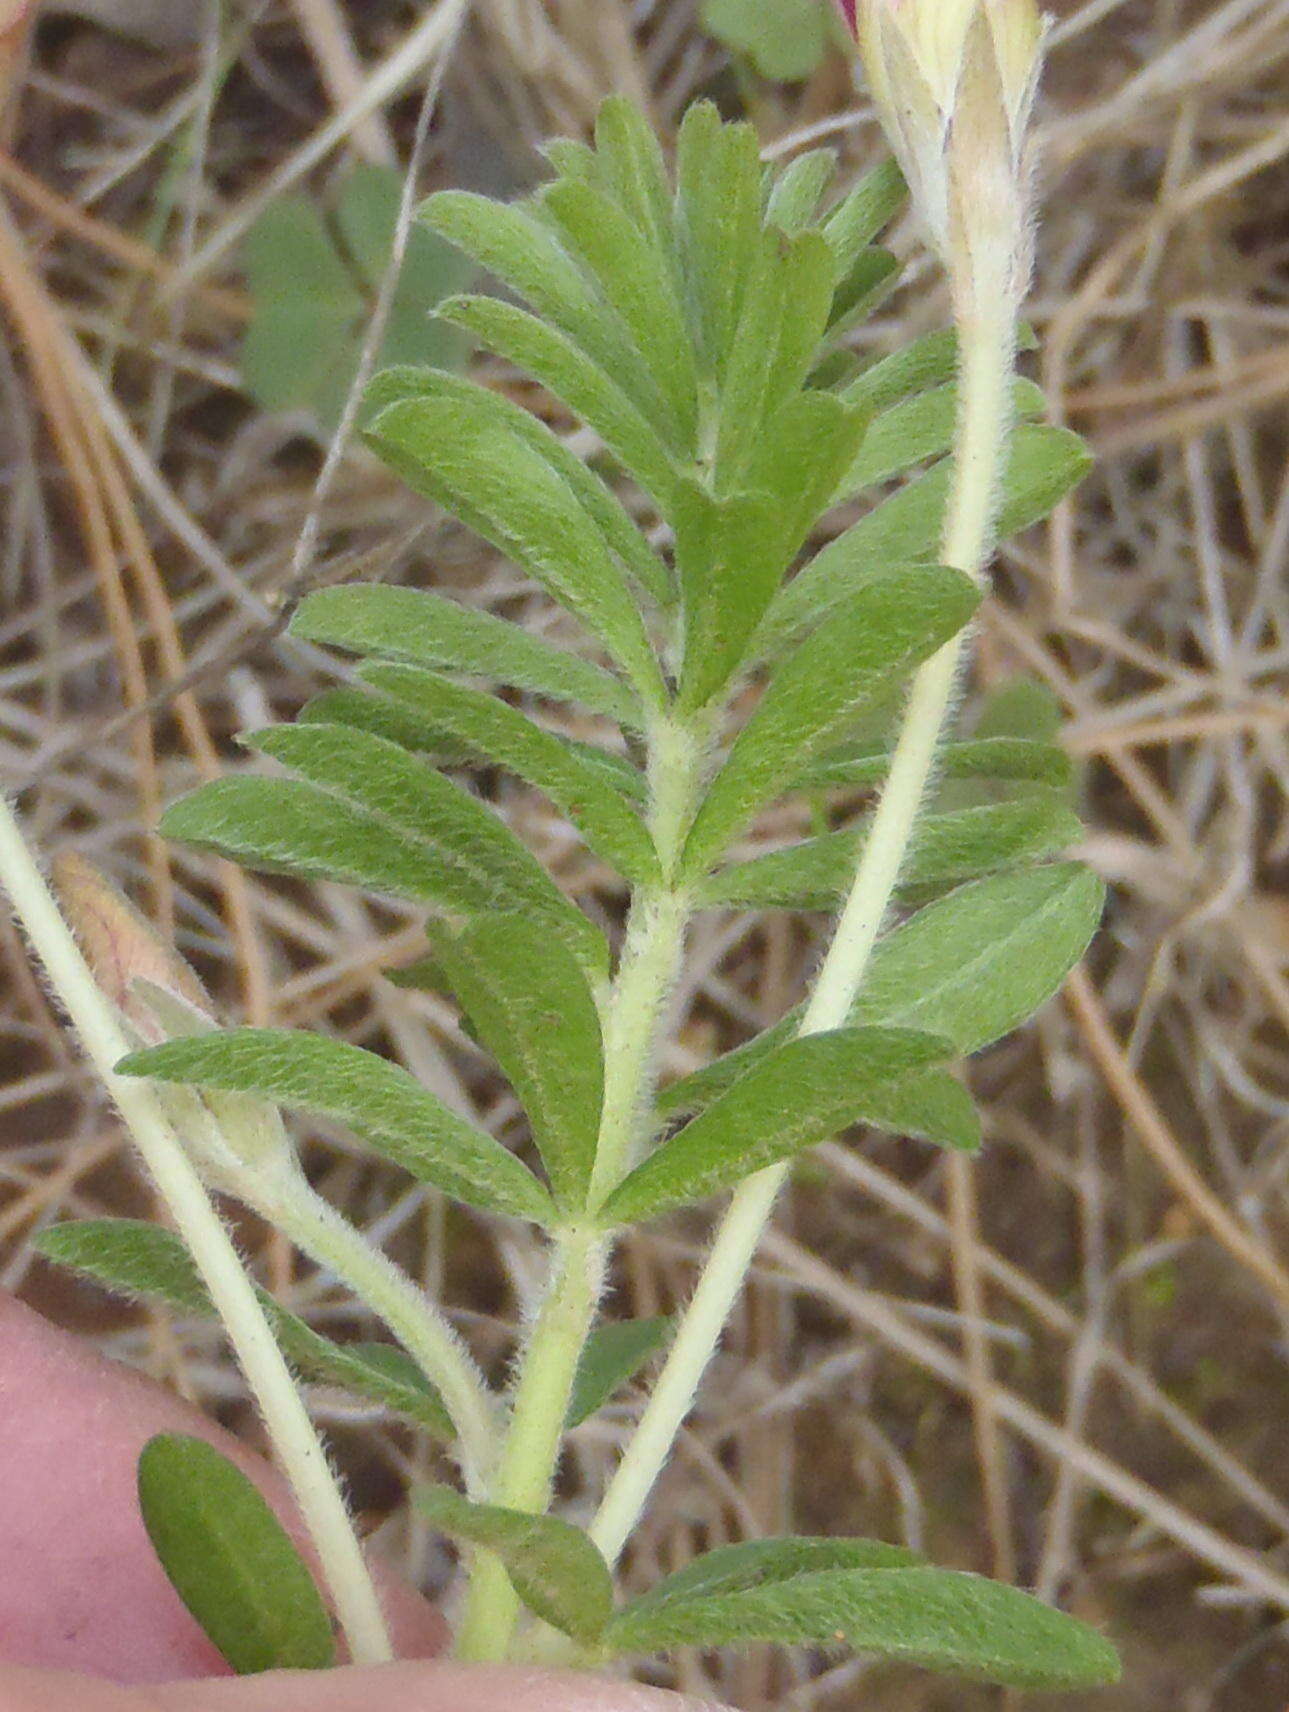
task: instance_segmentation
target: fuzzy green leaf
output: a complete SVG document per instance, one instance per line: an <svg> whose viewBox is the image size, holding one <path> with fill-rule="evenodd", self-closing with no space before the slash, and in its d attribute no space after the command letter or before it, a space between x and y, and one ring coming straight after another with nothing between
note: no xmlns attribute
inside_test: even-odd
<svg viewBox="0 0 1289 1712"><path fill-rule="evenodd" d="M364 667L361 678L436 729L446 730L489 760L523 778L546 794L579 830L589 846L631 880L647 882L659 876L657 853L642 820L624 797L614 776L612 756L597 761L590 753L537 726L522 713L491 696L416 668L392 664Z"/></svg>
<svg viewBox="0 0 1289 1712"><path fill-rule="evenodd" d="M257 871L344 882L439 909L468 912L489 907L496 889L482 885L466 871L385 822L335 796L298 781L234 775L213 781L170 805L159 825L164 836L228 857Z"/></svg>
<svg viewBox="0 0 1289 1712"><path fill-rule="evenodd" d="M1072 777L1072 764L1068 755L1051 743L1018 737L987 737L948 743L938 756L939 775L947 779L986 779L1058 787L1068 786ZM794 788L808 790L861 788L882 783L890 769L890 751L865 749L849 754L842 751L813 763L794 780Z"/></svg>
<svg viewBox="0 0 1289 1712"><path fill-rule="evenodd" d="M358 1047L309 1032L274 1029L242 1028L167 1043L129 1055L118 1067L118 1073L251 1094L282 1106L342 1123L419 1180L430 1182L465 1203L549 1225L554 1212L548 1195L530 1171L493 1138L457 1116L403 1068Z"/></svg>
<svg viewBox="0 0 1289 1712"><path fill-rule="evenodd" d="M861 710L887 692L966 624L977 606L980 594L970 580L956 571L929 566L872 580L829 624L820 628L776 669L758 707L737 738L697 817L684 850L684 869L689 878L704 873L735 833L812 758L832 747Z"/></svg>
<svg viewBox="0 0 1289 1712"><path fill-rule="evenodd" d="M572 1211L583 1207L594 1164L603 1098L603 1054L598 1007L581 965L542 923L511 914L491 914L471 922L460 932L443 931L433 935L434 952L478 1039L496 1059L529 1116L535 1142L558 1200Z"/></svg>
<svg viewBox="0 0 1289 1712"><path fill-rule="evenodd" d="M595 123L596 163L607 187L640 230L650 235L659 248L670 249L674 239L671 216L671 197L662 150L655 131L635 104L621 96L608 96L600 106Z"/></svg>
<svg viewBox="0 0 1289 1712"><path fill-rule="evenodd" d="M651 373L646 357L636 349L626 330L547 225L531 209L518 204L502 204L476 194L456 190L437 193L422 207L420 219L513 289L541 316L555 325L605 374L614 376L653 427L674 445L677 431L673 416Z"/></svg>
<svg viewBox="0 0 1289 1712"><path fill-rule="evenodd" d="M658 1215L727 1189L757 1171L791 1158L866 1115L867 1095L949 1056L952 1049L942 1040L901 1030L841 1029L792 1040L758 1064L631 1173L605 1203L605 1218L624 1223Z"/></svg>
<svg viewBox="0 0 1289 1712"><path fill-rule="evenodd" d="M841 499L884 481L922 462L942 456L952 448L958 416L958 386L954 381L943 386L917 394L887 408L872 420L859 452L839 484L837 498ZM1013 384L1013 413L1017 420L1043 415L1046 407L1045 395L1033 382L1019 377Z"/></svg>
<svg viewBox="0 0 1289 1712"><path fill-rule="evenodd" d="M722 124L714 105L703 100L688 107L677 141L677 221L681 252L693 295L690 313L709 369L723 376L742 311L743 300L755 262L761 227L761 173L758 138L750 124Z"/></svg>
<svg viewBox="0 0 1289 1712"><path fill-rule="evenodd" d="M603 1557L584 1532L554 1517L532 1515L492 1505L471 1503L446 1487L417 1489L413 1497L416 1508L431 1524L450 1536L493 1552L502 1562L522 1602L544 1621L581 1642L597 1641L612 1616L614 1601L612 1579Z"/></svg>
<svg viewBox="0 0 1289 1712"><path fill-rule="evenodd" d="M383 738L344 726L305 723L274 727L242 737L244 744L281 762L324 791L339 809L353 805L423 848L427 872L447 868L452 876L460 908L493 910L526 907L540 916L594 965L600 960L604 941L598 930L569 902L530 851L491 809L433 768Z"/></svg>
<svg viewBox="0 0 1289 1712"><path fill-rule="evenodd" d="M326 1669L336 1661L331 1619L310 1573L291 1540L259 1491L239 1468L204 1440L177 1434L161 1434L147 1441L138 1462L138 1492L143 1521L156 1554L183 1603L235 1672L244 1675L271 1670Z"/></svg>
<svg viewBox="0 0 1289 1712"><path fill-rule="evenodd" d="M571 1429L592 1417L625 1385L638 1373L670 1338L675 1323L670 1315L626 1321L604 1323L593 1331L585 1344L576 1373L565 1426Z"/></svg>
<svg viewBox="0 0 1289 1712"><path fill-rule="evenodd" d="M918 823L900 878L902 891L955 883L1058 852L1081 839L1083 826L1063 802L1044 796L924 816ZM699 906L807 909L831 909L848 893L868 831L867 824L823 835L734 865L706 878L696 892Z"/></svg>
<svg viewBox="0 0 1289 1712"><path fill-rule="evenodd" d="M801 153L780 173L771 190L766 207L766 223L777 227L788 236L795 236L811 223L821 200L836 175L838 162L835 150L819 148Z"/></svg>
<svg viewBox="0 0 1289 1712"><path fill-rule="evenodd" d="M705 1647L763 1641L787 1645L845 1645L856 1651L1022 1688L1049 1689L1092 1687L1117 1681L1120 1669L1113 1648L1092 1630L1015 1589L968 1574L921 1567L883 1569L826 1569L735 1592L627 1606L611 1623L602 1638L606 1652L644 1654L685 1645Z"/></svg>
<svg viewBox="0 0 1289 1712"><path fill-rule="evenodd" d="M921 1560L905 1549L874 1540L833 1537L793 1536L755 1540L721 1547L700 1556L679 1571L668 1576L632 1602L621 1612L621 1619L633 1619L650 1610L695 1599L740 1593L781 1584L798 1576L831 1569L895 1569L915 1567Z"/></svg>
<svg viewBox="0 0 1289 1712"><path fill-rule="evenodd" d="M367 584L322 588L306 596L291 619L291 635L358 654L477 675L556 700L580 704L633 730L640 730L644 713L631 691L598 666L526 632L521 626L425 590Z"/></svg>
<svg viewBox="0 0 1289 1712"><path fill-rule="evenodd" d="M722 501L714 500L698 482L680 483L674 497L677 565L684 606L685 632L679 701L683 711L698 709L724 688L740 665L756 627L777 590L786 563L775 548L779 517L772 503L758 494L740 494Z"/></svg>
<svg viewBox="0 0 1289 1712"><path fill-rule="evenodd" d="M53 1225L36 1239L35 1246L48 1260L68 1267L129 1298L158 1300L178 1312L214 1318L217 1313L185 1245L173 1232L138 1220L84 1220ZM257 1295L278 1343L294 1369L308 1379L334 1385L369 1399L423 1427L444 1443L453 1441L456 1431L440 1397L406 1353L393 1345L363 1343L340 1345L319 1334L257 1287Z"/></svg>
<svg viewBox="0 0 1289 1712"><path fill-rule="evenodd" d="M500 400L478 388L465 386L457 394L406 398L381 410L367 430L371 443L415 490L430 497L515 560L560 603L576 614L603 643L643 695L656 702L662 691L658 668L629 586L598 519L585 508L582 477L596 482L583 467L577 478L557 466L558 442L550 435L555 452L532 445L530 431L509 419Z"/></svg>
<svg viewBox="0 0 1289 1712"><path fill-rule="evenodd" d="M440 305L439 316L471 334L480 344L532 376L598 434L614 459L665 510L676 476L670 453L654 427L613 375L596 364L567 334L524 309L500 299L473 295L455 297Z"/></svg>
<svg viewBox="0 0 1289 1712"><path fill-rule="evenodd" d="M829 25L821 0L705 0L700 16L703 27L732 51L745 55L762 77L777 81L801 81L811 76L823 60L829 42Z"/></svg>
<svg viewBox="0 0 1289 1712"><path fill-rule="evenodd" d="M1085 951L1099 924L1105 892L1096 876L1072 862L995 876L968 884L922 910L879 942L850 1019L856 1023L923 1029L948 1037L962 1055L972 1053L1021 1025L1053 995Z"/></svg>
<svg viewBox="0 0 1289 1712"><path fill-rule="evenodd" d="M892 159L886 159L865 175L836 207L831 210L824 223L824 234L836 256L839 272L844 275L852 268L862 253L899 211L907 197L905 182L898 166Z"/></svg>
<svg viewBox="0 0 1289 1712"><path fill-rule="evenodd" d="M587 183L564 178L540 192L540 204L554 221L565 247L579 259L628 330L636 346L646 357L673 414L681 443L693 442L697 425L697 386L692 345L668 256L651 237L643 233L612 196Z"/></svg>
<svg viewBox="0 0 1289 1712"><path fill-rule="evenodd" d="M778 643L823 618L874 577L885 574L893 563L918 560L934 553L941 534L950 470L943 463L885 500L818 554L777 599L762 627L766 639ZM1091 458L1082 440L1062 429L1022 425L1013 435L1008 469L1002 482L999 534L1002 539L1043 518L1086 474Z"/></svg>

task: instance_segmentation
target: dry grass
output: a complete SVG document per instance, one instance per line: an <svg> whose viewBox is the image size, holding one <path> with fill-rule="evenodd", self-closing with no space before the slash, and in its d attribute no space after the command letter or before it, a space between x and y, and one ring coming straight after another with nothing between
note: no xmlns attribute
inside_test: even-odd
<svg viewBox="0 0 1289 1712"><path fill-rule="evenodd" d="M1289 1695L1289 1496L1285 1492L1289 1030L1289 466L1283 402L1289 391L1289 4L1281 0L1066 0L1044 112L1047 205L1034 314L1053 413L1088 433L1102 457L1096 474L1047 530L1008 550L985 628L982 683L1023 668L1056 689L1084 770L1089 858L1113 884L1113 909L1088 969L1036 1025L974 1068L991 1135L974 1207L960 1193L948 1218L941 1162L894 1143L832 1148L794 1190L629 1567L641 1580L714 1539L794 1527L903 1535L945 1562L1007 1568L1110 1629L1126 1648L1126 1685L1085 1704L1142 1712L1281 1712ZM231 1013L332 1029L395 1051L443 1095L503 1132L515 1111L441 1005L391 993L376 972L418 944L411 917L324 886L310 891L214 868L148 836L158 802L234 759L232 732L299 707L326 665L278 636L279 606L302 572L433 580L510 611L531 598L509 570L430 518L361 453L336 457L318 493L319 459L289 423L256 417L236 389L235 346L246 312L234 256L248 217L287 182L323 182L346 157L408 158L416 98L442 47L420 8L390 0L227 6L238 59L224 80L209 34L152 48L67 16L46 20L26 61L0 30L8 154L0 155L0 447L6 520L0 551L0 769L46 849L76 848L121 878L200 966ZM646 100L665 131L696 90L746 102L777 154L830 134L856 167L876 151L874 125L837 64L791 92L737 83L696 25L694 0L489 0L453 49L422 176L508 190L536 171L530 146L555 130L581 131L609 87ZM27 1240L54 1218L148 1207L110 1115L70 1051L7 926L0 1281L240 1422L241 1389L216 1339L197 1326L121 1315L33 1262ZM320 1182L456 1309L484 1355L500 1360L534 1280L534 1254L504 1245L322 1136L310 1151ZM815 949L813 926L710 920L695 940L674 1069L781 1012L798 991ZM754 1706L920 1712L997 1704L989 1694L849 1664L683 1661L674 1680ZM448 1566L397 1499L433 1456L379 1419L318 1395L372 1524L428 1587ZM627 1245L617 1306L651 1314L683 1295L704 1236L696 1221ZM616 905L606 876L518 789L502 804L592 911ZM351 1329L356 1316L278 1244L247 1228L275 1285L321 1325ZM628 1404L580 1434L567 1471L571 1507L585 1504L630 1417ZM882 343L943 313L934 289L906 291L863 336Z"/></svg>

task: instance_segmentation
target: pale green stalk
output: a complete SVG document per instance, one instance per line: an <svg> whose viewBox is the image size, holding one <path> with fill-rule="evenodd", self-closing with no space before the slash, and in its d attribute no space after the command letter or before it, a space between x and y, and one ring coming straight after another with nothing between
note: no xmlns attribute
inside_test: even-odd
<svg viewBox="0 0 1289 1712"><path fill-rule="evenodd" d="M301 1174L293 1169L280 1179L251 1173L241 1191L243 1196L319 1266L335 1273L392 1332L439 1393L458 1435L458 1455L469 1495L479 1499L495 1459L500 1429L498 1414L475 1363L448 1322L411 1279L314 1191Z"/></svg>
<svg viewBox="0 0 1289 1712"><path fill-rule="evenodd" d="M650 733L651 831L661 859L663 883L638 890L631 909L621 963L604 1019L605 1088L589 1205L597 1207L634 1164L646 1131L653 1056L660 1023L677 977L690 909L688 897L670 883L692 813L703 761L703 738L696 730L667 723ZM597 1228L574 1224L557 1235L545 1297L527 1342L515 1388L508 1437L488 1499L503 1507L541 1514L549 1507L576 1372L603 1293L612 1239ZM520 1604L498 1559L481 1551L475 1556L457 1648L458 1657L479 1661L506 1657Z"/></svg>
<svg viewBox="0 0 1289 1712"><path fill-rule="evenodd" d="M121 1115L190 1252L220 1316L311 1537L353 1660L362 1663L387 1662L392 1652L381 1609L351 1521L321 1445L231 1241L153 1091L146 1083L116 1076L114 1066L132 1049L114 1010L98 986L29 849L9 804L0 798L0 880L56 994Z"/></svg>
<svg viewBox="0 0 1289 1712"><path fill-rule="evenodd" d="M665 1463L720 1339L790 1168L780 1165L751 1177L735 1192L660 1376L589 1532L610 1563L618 1558ZM915 676L889 773L852 889L805 1014L801 1032L806 1035L845 1025L891 901L932 773L944 725L952 706L965 640L959 636L939 651ZM944 562L979 578L991 547L999 484L1010 428L1010 396L1015 344L1015 313L1004 290L988 315L966 312L959 316L961 409L952 488L944 532Z"/></svg>

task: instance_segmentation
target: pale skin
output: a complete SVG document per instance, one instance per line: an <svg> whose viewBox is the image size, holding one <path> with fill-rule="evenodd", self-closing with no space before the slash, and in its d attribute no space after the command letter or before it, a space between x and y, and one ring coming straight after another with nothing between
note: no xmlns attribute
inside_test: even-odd
<svg viewBox="0 0 1289 1712"><path fill-rule="evenodd" d="M290 1527L291 1507L274 1472L171 1393L95 1353L9 1297L0 1296L0 1707L5 1712L648 1712L722 1712L710 1705L617 1682L501 1667L467 1667L439 1660L448 1634L441 1615L391 1574L380 1576L381 1596L401 1663L381 1667L234 1679L172 1592L143 1533L134 1496L134 1466L142 1444L160 1430L196 1433L219 1446L255 1478Z"/></svg>

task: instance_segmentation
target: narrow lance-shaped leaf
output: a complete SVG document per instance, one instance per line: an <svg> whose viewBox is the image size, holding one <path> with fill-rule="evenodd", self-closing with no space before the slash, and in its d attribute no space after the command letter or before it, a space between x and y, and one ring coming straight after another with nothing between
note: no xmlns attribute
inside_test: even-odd
<svg viewBox="0 0 1289 1712"><path fill-rule="evenodd" d="M138 1492L144 1524L161 1564L184 1604L232 1668L242 1675L270 1670L325 1669L334 1663L335 1645L330 1618L308 1568L260 1492L240 1469L203 1439L164 1433L147 1442L138 1463Z"/></svg>
<svg viewBox="0 0 1289 1712"><path fill-rule="evenodd" d="M246 1092L296 1110L341 1122L420 1180L430 1182L464 1202L547 1225L554 1213L548 1194L528 1169L490 1136L461 1119L401 1067L353 1045L305 1031L245 1028L165 1044L127 1057L118 1067L119 1074Z"/></svg>
<svg viewBox="0 0 1289 1712"><path fill-rule="evenodd" d="M469 794L439 772L381 737L346 727L305 723L248 734L242 742L300 773L313 784L343 800L335 803L339 809L351 803L409 838L424 850L427 872L448 869L453 884L443 887L444 903L469 910L529 908L595 966L603 953L602 935L563 894L530 851L488 806Z"/></svg>
<svg viewBox="0 0 1289 1712"><path fill-rule="evenodd" d="M619 319L612 313L548 227L525 206L499 203L477 194L453 190L437 193L422 207L420 218L518 293L539 314L558 326L602 371L617 378L652 425L673 443L677 429L664 397Z"/></svg>
<svg viewBox="0 0 1289 1712"><path fill-rule="evenodd" d="M671 214L671 200L662 151L656 133L639 109L627 98L611 95L601 103L595 123L596 163L609 189L640 229L649 234L658 248L666 250L674 244Z"/></svg>
<svg viewBox="0 0 1289 1712"><path fill-rule="evenodd" d="M1082 838L1082 827L1077 817L1061 800L1043 796L925 816L918 822L900 878L902 892L959 882L1059 852ZM768 908L830 909L848 894L868 831L867 824L827 834L734 865L708 877L696 891L697 904Z"/></svg>
<svg viewBox="0 0 1289 1712"><path fill-rule="evenodd" d="M482 1044L494 1055L528 1114L534 1138L558 1200L570 1210L582 1209L594 1166L603 1097L603 1059L599 1013L587 978L574 956L539 923L505 913L478 918L456 933L445 930L432 936L437 958Z"/></svg>
<svg viewBox="0 0 1289 1712"><path fill-rule="evenodd" d="M947 1057L951 1050L943 1040L901 1030L841 1029L792 1040L752 1069L632 1172L604 1204L604 1217L622 1223L656 1215L727 1189L754 1172L784 1161L824 1140L841 1127L864 1119L867 1095Z"/></svg>
<svg viewBox="0 0 1289 1712"><path fill-rule="evenodd" d="M852 1022L928 1029L951 1039L962 1054L973 1053L1019 1026L1051 997L1083 954L1097 929L1104 904L1104 888L1093 874L1077 864L1064 864L979 879L925 908L878 943L851 1015Z"/></svg>
<svg viewBox="0 0 1289 1712"><path fill-rule="evenodd" d="M644 1654L685 1645L707 1647L765 1641L788 1645L845 1645L856 1651L1027 1689L1091 1688L1118 1680L1119 1664L1113 1648L1093 1630L1013 1588L968 1574L914 1566L888 1569L826 1569L735 1592L627 1606L608 1627L602 1640L605 1652Z"/></svg>
<svg viewBox="0 0 1289 1712"><path fill-rule="evenodd" d="M534 723L516 709L488 695L416 668L390 664L366 666L359 675L367 682L437 728L450 732L488 759L530 782L543 792L567 815L593 849L632 881L647 883L659 875L657 853L644 823L613 782L607 767Z"/></svg>
<svg viewBox="0 0 1289 1712"><path fill-rule="evenodd" d="M1070 784L1073 773L1070 757L1054 744L1016 737L987 737L945 744L937 759L939 774L948 780L981 779L1059 787ZM793 780L794 790L854 789L882 783L890 768L891 752L864 748L848 754L844 749L818 759Z"/></svg>
<svg viewBox="0 0 1289 1712"><path fill-rule="evenodd" d="M504 436L512 433L565 484L602 539L614 575L582 575L590 596L603 608L603 621L614 625L622 634L630 651L639 649L633 600L621 601L621 579L612 563L616 559L650 597L666 605L671 591L665 568L613 490L541 418L499 392L435 370L405 367L381 372L370 383L366 397L371 409L418 401L457 409L480 428L492 427ZM650 657L641 664L642 682L654 688L655 670ZM595 629L597 615L588 612L587 621Z"/></svg>
<svg viewBox="0 0 1289 1712"><path fill-rule="evenodd" d="M922 1560L904 1548L874 1540L837 1537L790 1536L739 1542L702 1554L679 1571L667 1576L624 1608L622 1618L638 1618L643 1612L678 1602L749 1591L786 1582L800 1575L832 1569L895 1569L913 1567Z"/></svg>
<svg viewBox="0 0 1289 1712"><path fill-rule="evenodd" d="M450 1536L493 1552L503 1563L519 1597L529 1609L549 1624L581 1641L594 1642L601 1635L613 1612L613 1587L609 1569L596 1547L582 1531L554 1517L532 1515L492 1505L471 1503L449 1489L436 1487L416 1490L413 1500L418 1510L430 1523Z"/></svg>
<svg viewBox="0 0 1289 1712"><path fill-rule="evenodd" d="M886 480L921 463L944 455L952 447L957 423L959 394L956 382L903 400L873 418L859 452L839 482L836 497L840 500ZM1012 413L1017 420L1043 415L1047 405L1043 391L1027 379L1019 378L1013 382Z"/></svg>
<svg viewBox="0 0 1289 1712"><path fill-rule="evenodd" d="M291 619L290 631L293 636L350 652L434 668L446 668L486 678L556 700L577 703L632 730L642 729L643 711L632 691L598 666L526 632L522 626L424 590L373 584L321 588L306 596Z"/></svg>
<svg viewBox="0 0 1289 1712"><path fill-rule="evenodd" d="M643 695L656 702L661 692L658 668L628 586L599 529L564 476L513 424L500 421L483 393L483 403L465 397L411 398L387 406L372 421L367 436L386 461L417 491L436 501L512 558L545 587L552 597L577 615L603 643Z"/></svg>
<svg viewBox="0 0 1289 1712"><path fill-rule="evenodd" d="M820 552L780 595L761 626L764 644L780 647L786 639L823 618L892 564L931 556L941 536L950 472L943 463L890 497ZM1000 490L999 538L1006 538L1040 519L1086 475L1091 459L1085 444L1067 430L1023 424L1012 436L1008 465Z"/></svg>
<svg viewBox="0 0 1289 1712"><path fill-rule="evenodd" d="M677 221L682 253L693 293L692 311L710 370L723 375L754 261L760 226L760 181L759 144L754 129L748 124L723 125L713 105L703 100L688 107L677 141Z"/></svg>
<svg viewBox="0 0 1289 1712"><path fill-rule="evenodd" d="M438 308L439 317L468 332L486 348L536 379L597 433L612 456L665 512L676 476L671 455L659 434L611 373L600 367L571 339L559 329L518 306L496 298L471 295L448 299ZM654 586L655 595L665 602L668 590Z"/></svg>
<svg viewBox="0 0 1289 1712"><path fill-rule="evenodd" d="M683 600L685 624L684 651L679 700L684 711L698 709L724 688L741 663L757 623L775 594L786 562L776 549L777 518L774 506L758 494L739 494L719 502L695 481L678 485L673 501L677 565Z"/></svg>
<svg viewBox="0 0 1289 1712"><path fill-rule="evenodd" d="M758 707L735 742L694 823L684 852L683 867L690 878L702 874L754 812L780 792L811 758L833 746L858 713L903 678L966 624L980 599L978 589L961 573L936 566L875 580L778 667Z"/></svg>
<svg viewBox="0 0 1289 1712"><path fill-rule="evenodd" d="M780 173L773 186L766 207L766 225L775 225L789 236L796 235L812 221L822 197L836 175L838 162L836 152L825 147L801 153Z"/></svg>
<svg viewBox="0 0 1289 1712"><path fill-rule="evenodd" d="M593 1331L585 1344L575 1377L565 1425L571 1429L593 1416L650 1361L669 1339L675 1322L669 1315L602 1324Z"/></svg>
<svg viewBox="0 0 1289 1712"><path fill-rule="evenodd" d="M84 1220L53 1225L36 1239L35 1246L49 1261L69 1267L126 1298L158 1301L178 1312L214 1319L217 1313L186 1247L172 1231L135 1220ZM278 1342L294 1369L307 1379L336 1386L366 1398L414 1422L444 1442L452 1442L456 1432L440 1396L406 1353L394 1345L366 1343L339 1344L321 1335L257 1287L257 1295Z"/></svg>

